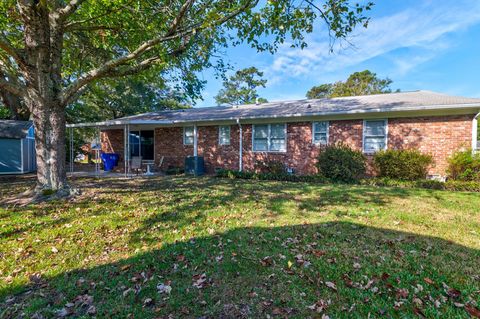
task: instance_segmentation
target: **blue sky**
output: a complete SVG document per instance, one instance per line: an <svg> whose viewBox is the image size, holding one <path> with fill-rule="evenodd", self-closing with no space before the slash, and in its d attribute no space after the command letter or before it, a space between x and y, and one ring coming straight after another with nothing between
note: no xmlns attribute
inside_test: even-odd
<svg viewBox="0 0 480 319"><path fill-rule="evenodd" d="M268 81L266 88L259 90L260 95L270 101L303 98L308 89L315 85L346 79L353 72L369 69L381 77L389 77L394 81L392 87L404 91L423 89L470 97L480 97L480 0L373 0L376 4L370 13L371 19L368 29L358 28L348 39L354 46L335 47L335 53L329 53L327 32L321 22L313 33L307 36L308 47L302 50L289 48L288 44L280 48L276 54L259 53L245 46L230 48L226 52L229 62L237 69L253 66L264 72L264 76ZM214 97L221 87L221 81L213 76L213 73L207 70L200 75L209 82L203 94L204 100L198 101L196 107L211 106L215 105Z"/></svg>

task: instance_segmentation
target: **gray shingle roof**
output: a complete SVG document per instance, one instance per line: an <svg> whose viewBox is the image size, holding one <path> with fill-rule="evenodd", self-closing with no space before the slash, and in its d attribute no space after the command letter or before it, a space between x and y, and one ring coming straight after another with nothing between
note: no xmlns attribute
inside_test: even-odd
<svg viewBox="0 0 480 319"><path fill-rule="evenodd" d="M32 125L32 122L28 121L1 120L0 121L0 138L11 138L18 139L25 138L28 133L28 131Z"/></svg>
<svg viewBox="0 0 480 319"><path fill-rule="evenodd" d="M131 123L138 124L145 122L170 124L241 119L245 120L262 118L266 119L273 118L282 118L358 114L380 112L393 112L454 109L472 108L471 114L480 110L480 98L469 98L452 96L428 91L414 91L412 92L404 92L364 96L334 98L330 99L310 99L272 102L255 105L244 105L229 107L208 107L179 110L171 110L148 113L126 117L120 119L98 123L104 125L114 125Z"/></svg>
<svg viewBox="0 0 480 319"><path fill-rule="evenodd" d="M365 96L335 98L329 99L311 99L273 102L256 105L243 105L236 107L208 107L147 113L123 118L131 120L168 120L178 122L209 120L220 120L238 118L243 119L263 117L261 118L317 115L344 114L352 113L400 111L439 108L447 106L460 107L466 104L477 104L480 108L480 98L470 98L458 97L426 91L416 91Z"/></svg>

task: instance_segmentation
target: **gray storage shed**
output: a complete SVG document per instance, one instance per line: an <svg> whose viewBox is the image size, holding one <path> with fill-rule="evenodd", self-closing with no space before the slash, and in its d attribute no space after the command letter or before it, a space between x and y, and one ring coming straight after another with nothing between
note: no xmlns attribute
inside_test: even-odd
<svg viewBox="0 0 480 319"><path fill-rule="evenodd" d="M0 120L0 174L21 174L36 171L36 163L34 133L33 123L29 121Z"/></svg>

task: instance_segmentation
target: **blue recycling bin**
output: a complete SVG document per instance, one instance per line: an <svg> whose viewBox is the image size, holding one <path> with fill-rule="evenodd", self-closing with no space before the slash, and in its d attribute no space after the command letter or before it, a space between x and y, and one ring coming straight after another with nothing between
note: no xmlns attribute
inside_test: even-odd
<svg viewBox="0 0 480 319"><path fill-rule="evenodd" d="M113 155L109 153L102 153L100 156L103 163L104 169L104 171L112 171L114 167L115 163L115 157L111 156Z"/></svg>
<svg viewBox="0 0 480 319"><path fill-rule="evenodd" d="M120 155L116 153L111 153L110 155L111 157L114 161L114 165L115 167L118 166Z"/></svg>

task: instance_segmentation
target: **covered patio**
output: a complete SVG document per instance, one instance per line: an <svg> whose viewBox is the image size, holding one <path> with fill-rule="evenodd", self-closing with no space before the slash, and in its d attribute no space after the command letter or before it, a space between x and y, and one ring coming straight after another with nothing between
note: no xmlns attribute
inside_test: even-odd
<svg viewBox="0 0 480 319"><path fill-rule="evenodd" d="M69 144L69 160L67 169L70 176L122 177L127 178L142 176L148 176L163 175L161 168L165 156L156 156L155 129L161 127L172 127L171 121L163 121L153 120L149 121L141 120L131 120L126 118L101 122L69 124L67 125ZM91 152L95 154L95 160L90 163L85 163L81 164L75 161L76 157L76 153L74 143L74 132L82 129L87 129L94 130L94 137L91 143ZM107 154L111 152L119 155L118 165L112 170L104 170L101 158L103 154ZM113 148L110 141L105 137L105 132L112 131L122 131L122 147ZM198 132L197 125L193 123L193 149L190 155L197 159L198 153ZM197 161L193 162L197 165Z"/></svg>

